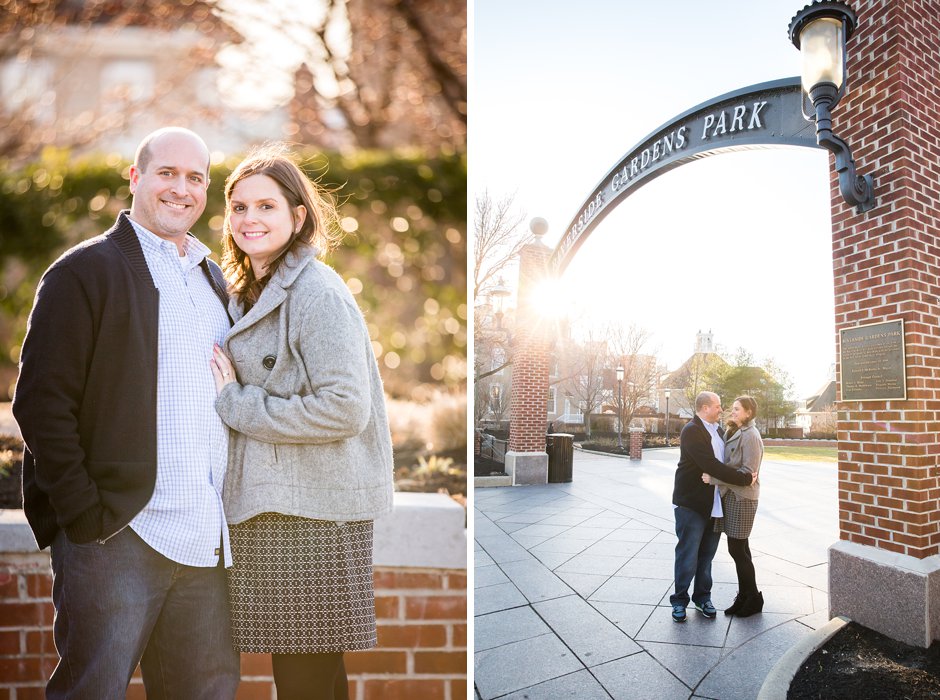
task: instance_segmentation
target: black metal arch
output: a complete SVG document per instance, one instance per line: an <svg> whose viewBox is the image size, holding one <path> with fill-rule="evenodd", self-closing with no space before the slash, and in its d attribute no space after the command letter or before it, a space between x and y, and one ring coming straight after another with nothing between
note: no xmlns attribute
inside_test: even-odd
<svg viewBox="0 0 940 700"><path fill-rule="evenodd" d="M690 109L661 126L639 142L605 175L579 209L552 255L549 268L557 275L561 274L589 235L612 210L632 193L656 177L688 162L724 152L787 146L818 148L814 126L803 117L800 78L794 77L753 85L719 96Z"/></svg>

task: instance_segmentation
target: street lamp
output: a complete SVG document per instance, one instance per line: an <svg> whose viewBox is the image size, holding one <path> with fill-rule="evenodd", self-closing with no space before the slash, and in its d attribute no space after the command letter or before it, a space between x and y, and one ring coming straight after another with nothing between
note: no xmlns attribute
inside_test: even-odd
<svg viewBox="0 0 940 700"><path fill-rule="evenodd" d="M664 392L666 402L665 425L665 431L666 445L668 448L669 442L669 402L671 394L671 390L667 387Z"/></svg>
<svg viewBox="0 0 940 700"><path fill-rule="evenodd" d="M618 385L618 414L617 418L618 432L618 450L623 453L622 434L622 416L623 412L622 393L622 386L624 375L624 369L622 365L619 365L616 370L616 374Z"/></svg>
<svg viewBox="0 0 940 700"><path fill-rule="evenodd" d="M817 143L835 155L835 165L843 198L861 214L876 206L871 175L860 176L856 174L855 163L847 143L832 133L831 111L846 92L846 65L845 44L857 26L857 17L853 10L842 2L831 0L821 0L805 7L792 18L788 30L790 40L802 55L802 83L804 94L803 114L806 119L816 123ZM807 95L811 106L807 104Z"/></svg>
<svg viewBox="0 0 940 700"><path fill-rule="evenodd" d="M500 277L497 282L496 286L489 290L489 296L496 298L495 307L495 314L497 321L497 330L502 330L503 308L504 299L511 295L511 290L506 286L502 277Z"/></svg>

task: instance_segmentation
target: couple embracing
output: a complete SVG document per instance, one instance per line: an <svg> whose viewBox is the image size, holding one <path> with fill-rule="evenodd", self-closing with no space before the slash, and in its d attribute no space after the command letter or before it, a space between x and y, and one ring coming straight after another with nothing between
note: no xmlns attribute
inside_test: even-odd
<svg viewBox="0 0 940 700"><path fill-rule="evenodd" d="M705 618L714 618L717 613L711 599L712 577L712 561L719 544L721 531L727 534L729 553L734 561L738 580L738 593L733 603L725 610L725 614L745 617L763 611L763 595L758 589L748 540L756 514L760 487L759 474L763 453L763 443L754 423L757 413L757 402L750 396L741 396L734 400L727 433L720 426L722 411L720 399L714 392L702 392L695 399L696 414L680 433L680 457L675 475L673 502L677 539L675 554L675 591L670 597L673 621L681 623L686 621L686 609L690 600ZM691 598L688 590L695 579Z"/></svg>
<svg viewBox="0 0 940 700"><path fill-rule="evenodd" d="M234 698L239 681L239 651L271 653L279 698L348 698L343 652L376 645L372 574L372 520L391 509L391 445L382 387L364 320L341 278L317 258L337 241L331 232L332 206L283 149L269 147L250 154L226 180L222 269L207 258L209 250L188 231L206 209L210 154L201 137L186 129L166 127L143 139L129 172L132 204L108 231L69 250L52 265L40 281L23 348L12 410L24 437L24 509L40 548L51 546L55 643L60 659L46 687L48 698L122 698L139 661L148 698Z"/></svg>

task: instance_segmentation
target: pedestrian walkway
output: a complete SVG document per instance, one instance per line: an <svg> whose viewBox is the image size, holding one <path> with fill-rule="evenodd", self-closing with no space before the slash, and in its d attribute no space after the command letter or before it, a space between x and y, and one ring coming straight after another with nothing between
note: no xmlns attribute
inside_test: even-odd
<svg viewBox="0 0 940 700"><path fill-rule="evenodd" d="M641 461L575 452L573 483L475 489L474 681L478 700L636 699L754 699L773 664L796 642L828 621L828 546L839 538L835 463L764 462L761 475L762 495L751 542L758 582L765 599L764 613L741 619L718 614L717 619L706 619L690 605L687 622L675 624L670 616L675 538L671 499L678 449L646 450ZM713 565L713 602L720 611L732 603L736 590L735 570L723 539Z"/></svg>

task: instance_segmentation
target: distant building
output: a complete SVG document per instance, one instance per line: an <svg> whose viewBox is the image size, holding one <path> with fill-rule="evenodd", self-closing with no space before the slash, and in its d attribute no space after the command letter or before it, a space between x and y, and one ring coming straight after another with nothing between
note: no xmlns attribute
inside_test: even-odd
<svg viewBox="0 0 940 700"><path fill-rule="evenodd" d="M715 350L712 330L705 332L699 330L696 335L693 354L675 370L661 377L659 395L660 405L664 412L666 404L665 389L670 390L669 405L669 414L687 421L694 415L694 398L699 392L713 389L709 380L709 375L726 369L729 365Z"/></svg>
<svg viewBox="0 0 940 700"><path fill-rule="evenodd" d="M757 400L759 406L757 422L761 429L767 431L785 427L792 416L793 403L785 400L783 388L771 374L762 367L750 366L732 366L716 352L712 331L704 332L700 330L696 336L693 354L674 371L661 377L658 397L660 410L666 412L665 391L669 390L669 413L673 420L688 421L694 414L694 399L701 391L714 391L727 381L731 381L741 392L753 395ZM735 396L722 396L724 408L729 409Z"/></svg>
<svg viewBox="0 0 940 700"><path fill-rule="evenodd" d="M139 11L140 4L116 2L101 6L62 2L52 23L40 23L24 31L0 37L0 123L3 127L3 154L31 158L47 145L70 147L77 153L96 151L132 156L142 136L164 125L187 126L203 136L211 150L231 154L241 152L250 144L283 137L286 108L248 114L223 103L217 83L220 69L214 57L222 47L242 39L233 29L215 17L206 3L195 1L165 7L170 16L162 15L156 3L152 12Z"/></svg>
<svg viewBox="0 0 940 700"><path fill-rule="evenodd" d="M835 365L831 366L829 379L811 396L805 399L803 407L796 411L796 424L802 428L805 435L812 434L836 434L836 390Z"/></svg>

